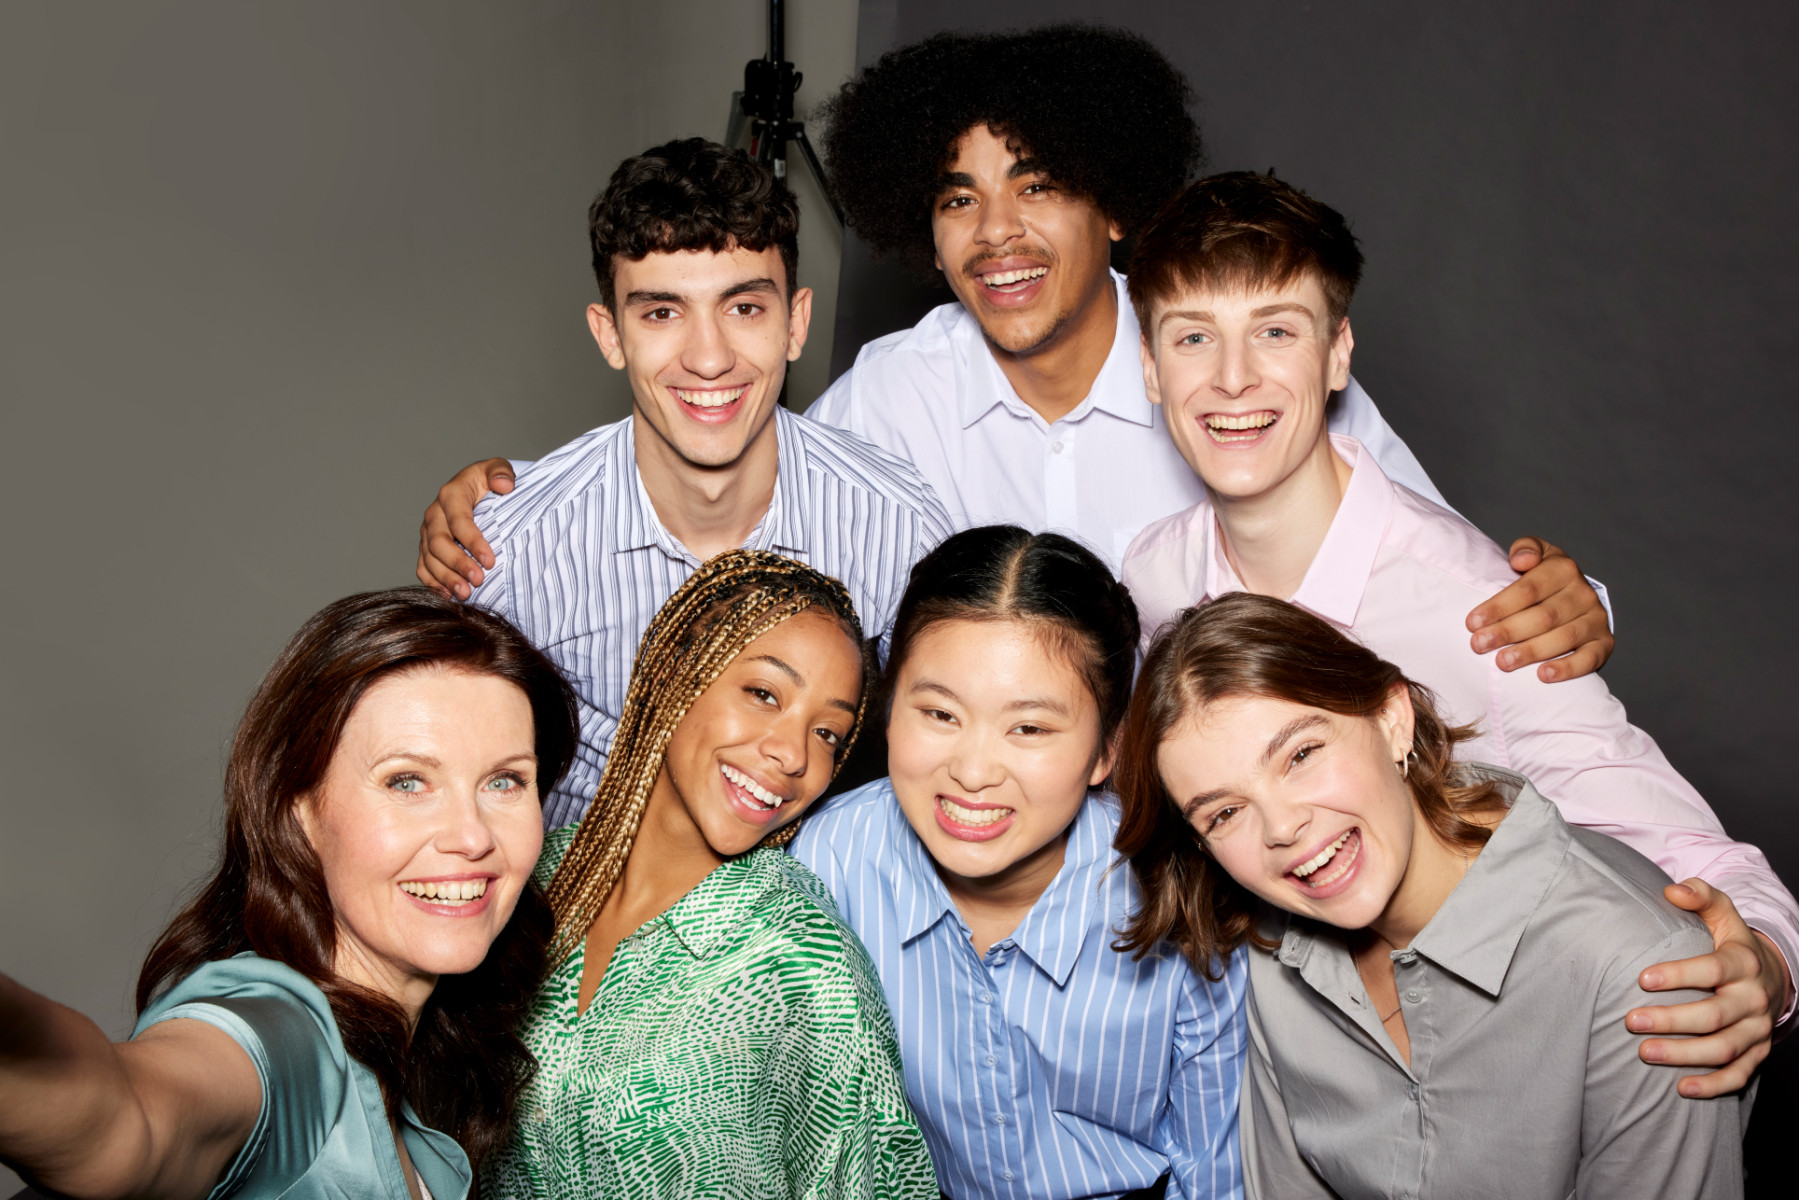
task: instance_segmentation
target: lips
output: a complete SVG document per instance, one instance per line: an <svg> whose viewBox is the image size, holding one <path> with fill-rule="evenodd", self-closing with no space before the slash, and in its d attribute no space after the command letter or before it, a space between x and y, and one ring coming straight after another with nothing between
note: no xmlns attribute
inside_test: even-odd
<svg viewBox="0 0 1799 1200"><path fill-rule="evenodd" d="M939 828L957 840L972 842L985 842L999 837L1011 827L1015 818L1015 810L1008 806L970 801L962 798L938 794L934 814Z"/></svg>
<svg viewBox="0 0 1799 1200"><path fill-rule="evenodd" d="M765 825L774 821L781 807L793 797L768 786L747 772L726 764L720 764L720 772L727 800L740 818L752 824Z"/></svg>
<svg viewBox="0 0 1799 1200"><path fill-rule="evenodd" d="M1327 899L1340 893L1350 885L1362 862L1363 840L1360 828L1352 828L1315 850L1305 859L1293 865L1284 876L1305 895L1314 900Z"/></svg>
<svg viewBox="0 0 1799 1200"><path fill-rule="evenodd" d="M1272 410L1261 410L1242 414L1206 413L1199 420L1213 443L1220 446L1241 447L1251 445L1261 440L1271 432L1281 418L1281 414Z"/></svg>
<svg viewBox="0 0 1799 1200"><path fill-rule="evenodd" d="M1002 308L1013 308L1027 304L1040 293L1050 272L1050 265L1037 259L1013 256L981 263L978 270L971 272L979 296L988 304Z"/></svg>
<svg viewBox="0 0 1799 1200"><path fill-rule="evenodd" d="M747 383L728 387L685 388L672 386L668 389L678 402L682 412L695 421L707 424L720 424L728 422L740 411L750 387Z"/></svg>
<svg viewBox="0 0 1799 1200"><path fill-rule="evenodd" d="M434 915L460 918L474 916L486 911L492 899L491 883L498 877L487 875L449 879L401 881L398 886L411 902L423 910Z"/></svg>

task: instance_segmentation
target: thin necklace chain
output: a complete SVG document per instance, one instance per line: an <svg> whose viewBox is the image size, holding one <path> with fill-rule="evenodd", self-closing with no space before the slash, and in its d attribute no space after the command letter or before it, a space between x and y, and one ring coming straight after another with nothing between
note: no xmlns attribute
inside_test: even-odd
<svg viewBox="0 0 1799 1200"><path fill-rule="evenodd" d="M1471 860L1466 847L1458 847L1464 866L1464 878L1471 865ZM1403 1004L1396 1004L1394 1009L1379 1019L1383 1025L1399 1013Z"/></svg>

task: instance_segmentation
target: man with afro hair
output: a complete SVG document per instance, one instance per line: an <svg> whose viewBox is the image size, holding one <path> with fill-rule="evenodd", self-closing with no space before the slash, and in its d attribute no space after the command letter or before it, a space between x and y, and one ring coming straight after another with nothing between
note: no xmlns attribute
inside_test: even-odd
<svg viewBox="0 0 1799 1200"><path fill-rule="evenodd" d="M1138 325L1111 258L1196 171L1202 148L1187 82L1159 51L1134 33L1085 25L1055 25L1008 33L945 33L886 53L829 102L825 157L848 223L874 250L923 271L939 271L956 297L911 328L873 341L805 415L855 433L917 466L959 527L1001 522L1076 535L1115 567L1145 524L1198 503L1204 490L1173 447L1145 390ZM1514 542L1510 561L1525 577L1469 614L1475 652L1495 650L1505 670L1540 662L1544 680L1566 680L1598 669L1613 641L1600 599L1568 556L1533 537ZM478 583L489 548L472 518L473 505L493 484L510 485L513 464L493 458L470 466L444 485L422 524L418 577L430 583ZM1358 438L1392 479L1441 502L1423 469L1352 378L1330 408L1330 429Z"/></svg>

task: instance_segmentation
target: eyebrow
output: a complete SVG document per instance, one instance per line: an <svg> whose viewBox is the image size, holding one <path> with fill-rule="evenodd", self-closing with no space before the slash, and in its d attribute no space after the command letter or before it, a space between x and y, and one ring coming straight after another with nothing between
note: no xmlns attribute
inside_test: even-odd
<svg viewBox="0 0 1799 1200"><path fill-rule="evenodd" d="M1042 697L1026 697L1009 702L1002 707L1002 712L1036 709L1042 709L1064 716L1070 716L1069 706L1058 700ZM961 697L952 689L945 685L929 679L920 679L911 685L910 692L928 691L939 694L949 699L960 701Z"/></svg>
<svg viewBox="0 0 1799 1200"><path fill-rule="evenodd" d="M1043 175L1046 179L1051 176L1040 159L1033 158L1017 159L1008 170L1006 178L1014 180L1031 175ZM937 193L941 193L956 188L973 188L977 186L974 178L970 173L953 171L940 174L937 180Z"/></svg>
<svg viewBox="0 0 1799 1200"><path fill-rule="evenodd" d="M771 654L760 654L752 657L750 661L766 662L788 677L796 687L805 687L805 680L791 664ZM833 698L826 703L854 715L858 711L854 704L839 698Z"/></svg>
<svg viewBox="0 0 1799 1200"><path fill-rule="evenodd" d="M1296 718L1278 730L1265 747L1258 761L1258 767L1265 767L1285 743L1304 730L1327 724L1325 717L1315 713Z"/></svg>
<svg viewBox="0 0 1799 1200"><path fill-rule="evenodd" d="M1316 321L1316 315L1307 307L1296 302L1284 302L1255 308L1249 315L1253 319L1276 315L1283 312L1298 312ZM1209 322L1216 322L1216 315L1208 310L1176 310L1163 313L1157 321L1158 327L1172 320L1191 320Z"/></svg>
<svg viewBox="0 0 1799 1200"><path fill-rule="evenodd" d="M775 281L767 277L757 277L740 281L729 286L719 292L716 297L721 300L744 294L772 292L779 293L779 288ZM675 292L644 290L636 290L627 294L625 301L626 307L644 304L684 304L689 302L689 297Z"/></svg>

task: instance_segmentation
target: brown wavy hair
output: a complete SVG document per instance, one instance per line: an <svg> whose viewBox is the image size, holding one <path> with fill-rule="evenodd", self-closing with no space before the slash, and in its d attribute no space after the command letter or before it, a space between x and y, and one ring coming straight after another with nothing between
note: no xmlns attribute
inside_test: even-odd
<svg viewBox="0 0 1799 1200"><path fill-rule="evenodd" d="M734 549L708 560L665 603L646 629L638 649L624 706L596 796L546 890L556 920L551 960L560 963L580 944L622 875L651 794L664 766L667 744L691 706L753 640L801 612L816 608L836 618L862 655L863 685L852 727L836 749L832 775L844 764L863 724L872 663L851 598L840 582L792 559L766 551ZM783 846L799 832L797 818L770 833L759 846Z"/></svg>
<svg viewBox="0 0 1799 1200"><path fill-rule="evenodd" d="M351 712L373 683L397 672L438 664L507 680L523 690L532 708L540 796L549 792L573 758L577 728L574 694L552 663L505 619L417 586L351 596L333 603L306 622L277 658L254 695L237 729L225 779L223 844L216 872L155 942L143 965L135 996L140 1013L163 991L204 964L248 951L295 969L318 986L329 1001L346 1050L375 1073L392 1114L407 1100L426 1123L455 1138L475 1164L500 1145L515 1101L537 1065L515 1031L544 973L551 918L542 891L528 884L511 918L479 967L466 975L442 977L412 1030L397 1003L335 974L336 920L318 857L299 823L295 805L322 782Z"/></svg>
<svg viewBox="0 0 1799 1200"><path fill-rule="evenodd" d="M1238 592L1184 612L1158 635L1141 671L1125 723L1114 780L1124 810L1114 845L1136 877L1144 896L1114 946L1139 958L1167 940L1210 978L1219 978L1226 957L1247 940L1263 944L1254 934L1255 897L1217 865L1164 786L1158 766L1159 748L1178 724L1219 700L1241 696L1278 699L1343 716L1373 718L1397 686L1408 689L1414 713L1413 752L1406 780L1428 826L1445 843L1473 849L1485 844L1491 827L1470 817L1504 812L1504 801L1489 782L1465 787L1453 775L1453 747L1476 736L1473 726L1449 726L1438 714L1431 693L1394 666L1325 621L1287 602Z"/></svg>

